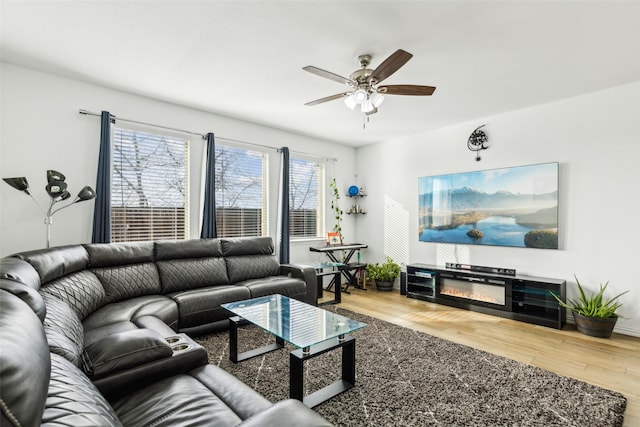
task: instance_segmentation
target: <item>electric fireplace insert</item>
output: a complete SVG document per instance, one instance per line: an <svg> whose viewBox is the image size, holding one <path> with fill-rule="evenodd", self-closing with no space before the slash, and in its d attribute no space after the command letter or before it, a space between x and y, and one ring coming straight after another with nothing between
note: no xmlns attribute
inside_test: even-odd
<svg viewBox="0 0 640 427"><path fill-rule="evenodd" d="M499 277L491 277L461 273L441 273L439 283L437 289L437 297L448 300L461 307L466 308L470 305L478 305L506 311L511 311L512 300L510 279Z"/></svg>

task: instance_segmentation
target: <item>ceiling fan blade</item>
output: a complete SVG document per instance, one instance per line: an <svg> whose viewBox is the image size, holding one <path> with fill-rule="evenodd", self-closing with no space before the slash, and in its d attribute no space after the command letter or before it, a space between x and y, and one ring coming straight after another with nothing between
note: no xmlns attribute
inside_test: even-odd
<svg viewBox="0 0 640 427"><path fill-rule="evenodd" d="M377 88L378 92L383 94L396 95L428 96L433 94L436 88L431 86L409 85L389 85L387 86L381 86Z"/></svg>
<svg viewBox="0 0 640 427"><path fill-rule="evenodd" d="M346 93L342 93L326 97L312 101L305 103L306 106L312 106L320 104L326 102L342 98L347 96L351 94L350 92L344 92Z"/></svg>
<svg viewBox="0 0 640 427"><path fill-rule="evenodd" d="M390 76L403 66L407 62L411 59L413 55L401 49L399 49L391 55L384 61L373 71L368 80L370 84L376 84L381 82Z"/></svg>
<svg viewBox="0 0 640 427"><path fill-rule="evenodd" d="M302 69L313 74L341 83L350 85L354 82L346 78L331 72L312 66L307 66Z"/></svg>

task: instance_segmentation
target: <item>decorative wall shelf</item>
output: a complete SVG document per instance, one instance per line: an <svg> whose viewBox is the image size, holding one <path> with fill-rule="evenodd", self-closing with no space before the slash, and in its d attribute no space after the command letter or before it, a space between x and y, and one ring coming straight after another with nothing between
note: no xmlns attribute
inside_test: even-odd
<svg viewBox="0 0 640 427"><path fill-rule="evenodd" d="M349 215L363 215L367 213L368 212L363 211L359 205L355 204L356 205L352 205L351 209L347 212L345 212ZM352 194L348 193L347 192L346 197L353 198L362 198L367 196L368 195L360 193L356 194Z"/></svg>

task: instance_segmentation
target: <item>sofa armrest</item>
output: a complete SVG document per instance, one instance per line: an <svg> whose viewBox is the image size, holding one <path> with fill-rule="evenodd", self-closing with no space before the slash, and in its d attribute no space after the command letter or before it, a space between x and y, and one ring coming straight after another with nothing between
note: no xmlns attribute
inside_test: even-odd
<svg viewBox="0 0 640 427"><path fill-rule="evenodd" d="M109 335L85 347L82 356L83 368L89 378L96 379L107 376L116 372L151 362L163 358L171 357L173 353L171 347L159 333L149 329L136 329Z"/></svg>
<svg viewBox="0 0 640 427"><path fill-rule="evenodd" d="M278 402L266 410L243 421L238 427L297 427L301 426L310 427L319 427L330 426L334 425L330 423L317 413L299 401L294 399L289 399Z"/></svg>
<svg viewBox="0 0 640 427"><path fill-rule="evenodd" d="M312 267L307 265L285 264L280 264L280 274L287 275L304 280L306 284L306 292L305 302L312 305L317 305L317 283L315 269Z"/></svg>
<svg viewBox="0 0 640 427"><path fill-rule="evenodd" d="M119 371L93 381L95 385L108 400L112 400L122 395L130 393L134 390L166 378L181 374L185 374L197 367L208 364L208 356L206 350L187 335L180 333L162 339L167 343L172 354L167 357L160 358L128 369Z"/></svg>

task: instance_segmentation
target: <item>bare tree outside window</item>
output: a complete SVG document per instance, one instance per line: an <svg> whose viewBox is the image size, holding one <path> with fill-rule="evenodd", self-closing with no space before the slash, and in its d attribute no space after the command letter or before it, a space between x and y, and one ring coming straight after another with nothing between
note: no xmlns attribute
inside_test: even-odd
<svg viewBox="0 0 640 427"><path fill-rule="evenodd" d="M268 183L267 179L266 154L259 152L233 147L217 145L215 154L216 217L218 237L266 236L267 210L266 189Z"/></svg>
<svg viewBox="0 0 640 427"><path fill-rule="evenodd" d="M188 237L188 189L189 141L171 136L155 134L147 132L117 128L114 132L112 176L112 241L137 241L167 239L184 239Z"/></svg>

